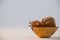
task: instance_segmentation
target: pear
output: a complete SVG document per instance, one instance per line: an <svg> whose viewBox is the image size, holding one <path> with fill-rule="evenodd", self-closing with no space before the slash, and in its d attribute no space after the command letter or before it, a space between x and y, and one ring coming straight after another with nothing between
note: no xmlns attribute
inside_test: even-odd
<svg viewBox="0 0 60 40"><path fill-rule="evenodd" d="M46 27L56 27L56 24L52 21L47 21L46 23Z"/></svg>
<svg viewBox="0 0 60 40"><path fill-rule="evenodd" d="M36 20L37 21L32 21L31 25L33 26L31 27L40 27L41 25L41 23L40 22Z"/></svg>
<svg viewBox="0 0 60 40"><path fill-rule="evenodd" d="M44 27L48 25L50 26L54 26L52 25L56 26L55 23L55 19L52 17L50 16L48 16L44 18L41 20L41 23Z"/></svg>

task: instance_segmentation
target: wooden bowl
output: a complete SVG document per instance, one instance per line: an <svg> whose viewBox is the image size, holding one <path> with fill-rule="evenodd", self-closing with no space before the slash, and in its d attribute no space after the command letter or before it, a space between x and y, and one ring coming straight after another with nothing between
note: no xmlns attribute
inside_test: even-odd
<svg viewBox="0 0 60 40"><path fill-rule="evenodd" d="M48 38L52 36L56 31L58 28L59 27L32 27L32 31L38 36L41 38Z"/></svg>

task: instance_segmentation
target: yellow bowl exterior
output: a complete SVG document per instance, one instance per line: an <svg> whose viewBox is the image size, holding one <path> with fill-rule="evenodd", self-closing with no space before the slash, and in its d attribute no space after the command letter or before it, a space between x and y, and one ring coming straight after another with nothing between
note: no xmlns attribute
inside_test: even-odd
<svg viewBox="0 0 60 40"><path fill-rule="evenodd" d="M47 38L51 36L55 33L58 28L59 27L32 27L33 32L38 36L41 38Z"/></svg>

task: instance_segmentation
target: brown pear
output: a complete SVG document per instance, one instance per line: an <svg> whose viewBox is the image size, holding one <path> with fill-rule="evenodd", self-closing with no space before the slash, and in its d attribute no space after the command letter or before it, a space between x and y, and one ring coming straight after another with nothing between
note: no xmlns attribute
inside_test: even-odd
<svg viewBox="0 0 60 40"><path fill-rule="evenodd" d="M56 24L52 21L47 21L46 23L46 27L56 27Z"/></svg>
<svg viewBox="0 0 60 40"><path fill-rule="evenodd" d="M45 27L47 25L51 26L49 25L55 25L55 19L53 17L49 16L46 17L41 20L41 24ZM46 23L47 23L47 24L46 25Z"/></svg>
<svg viewBox="0 0 60 40"><path fill-rule="evenodd" d="M40 27L41 25L41 23L40 22L36 20L37 21L32 21L31 25L33 26L31 27Z"/></svg>

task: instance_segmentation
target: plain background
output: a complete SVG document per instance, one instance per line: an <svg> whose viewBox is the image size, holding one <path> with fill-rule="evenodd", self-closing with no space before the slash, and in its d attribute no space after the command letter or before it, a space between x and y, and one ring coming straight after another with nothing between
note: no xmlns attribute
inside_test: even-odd
<svg viewBox="0 0 60 40"><path fill-rule="evenodd" d="M29 21L36 20L41 20L43 17L48 16L53 16L55 18L57 26L60 26L60 0L0 0L0 27L18 27L23 28L24 27L28 27L29 23Z"/></svg>

